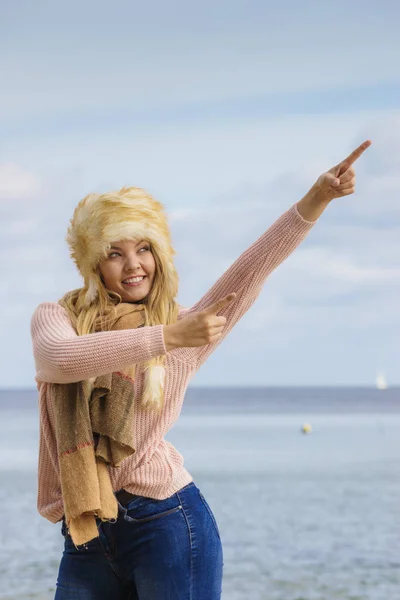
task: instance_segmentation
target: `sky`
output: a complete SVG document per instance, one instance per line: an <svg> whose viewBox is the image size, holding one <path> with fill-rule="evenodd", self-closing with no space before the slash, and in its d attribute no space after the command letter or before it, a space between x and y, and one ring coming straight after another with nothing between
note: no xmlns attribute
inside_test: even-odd
<svg viewBox="0 0 400 600"><path fill-rule="evenodd" d="M373 385L378 371L384 372L390 385L400 385L399 355L400 325L400 75L398 70L400 6L396 1L295 1L145 2L32 2L24 0L0 5L0 210L1 226L0 387L35 387L29 324L34 309L42 301L57 301L66 291L81 286L81 280L69 256L64 236L75 205L90 191L102 192L132 184L146 189L166 206L180 279L179 304L192 306L233 262L254 241L288 208L301 199L318 177L368 138L374 143L356 164L356 194L332 202L300 247L268 278L260 297L194 377L190 385L208 386L301 385Z"/></svg>

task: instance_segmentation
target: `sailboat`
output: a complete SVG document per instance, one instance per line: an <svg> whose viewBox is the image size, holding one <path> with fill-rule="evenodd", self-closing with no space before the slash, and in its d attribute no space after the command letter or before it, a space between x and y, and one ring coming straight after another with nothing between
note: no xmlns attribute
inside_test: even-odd
<svg viewBox="0 0 400 600"><path fill-rule="evenodd" d="M378 373L377 377L376 378L376 388L380 390L384 390L388 387L385 375L382 373Z"/></svg>

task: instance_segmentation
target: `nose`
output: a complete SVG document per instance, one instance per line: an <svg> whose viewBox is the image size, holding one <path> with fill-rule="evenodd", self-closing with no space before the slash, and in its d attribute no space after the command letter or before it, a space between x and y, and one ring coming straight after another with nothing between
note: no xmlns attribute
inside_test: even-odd
<svg viewBox="0 0 400 600"><path fill-rule="evenodd" d="M124 266L124 270L128 272L134 272L140 269L141 269L141 264L139 258L136 253L131 253L127 255L126 261Z"/></svg>

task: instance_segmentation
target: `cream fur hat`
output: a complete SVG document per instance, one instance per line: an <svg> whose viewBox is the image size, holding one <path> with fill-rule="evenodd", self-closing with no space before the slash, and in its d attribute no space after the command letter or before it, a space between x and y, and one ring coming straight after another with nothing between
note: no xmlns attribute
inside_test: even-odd
<svg viewBox="0 0 400 600"><path fill-rule="evenodd" d="M113 242L124 240L138 240L143 239L149 241L162 263L162 274L165 285L165 295L169 300L175 298L178 290L178 276L173 261L175 252L171 244L171 239L166 215L162 204L154 199L142 189L133 187L124 187L120 191L101 194L90 193L76 207L68 229L67 240L73 259L84 280L86 291L84 304L88 306L95 301L98 293L99 277L97 273L97 266Z"/></svg>

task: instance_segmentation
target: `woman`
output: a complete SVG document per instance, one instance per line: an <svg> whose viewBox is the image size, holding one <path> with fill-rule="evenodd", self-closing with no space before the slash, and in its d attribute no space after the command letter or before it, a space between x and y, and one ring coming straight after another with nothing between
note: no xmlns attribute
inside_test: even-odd
<svg viewBox="0 0 400 600"><path fill-rule="evenodd" d="M215 600L221 597L223 557L219 531L210 507L183 464L183 457L164 437L180 414L186 388L191 378L257 298L268 275L299 245L332 199L354 193L355 178L353 164L370 145L368 140L332 169L322 175L303 198L293 206L235 261L198 303L188 310L177 305L178 277L173 264L174 253L163 206L139 188L126 188L107 194L86 196L76 207L67 236L73 258L83 278L84 286L65 295L58 303L39 304L32 318L32 335L40 402L40 429L38 511L53 523L61 521L65 544L58 574L56 600L86 599L101 600Z"/></svg>

